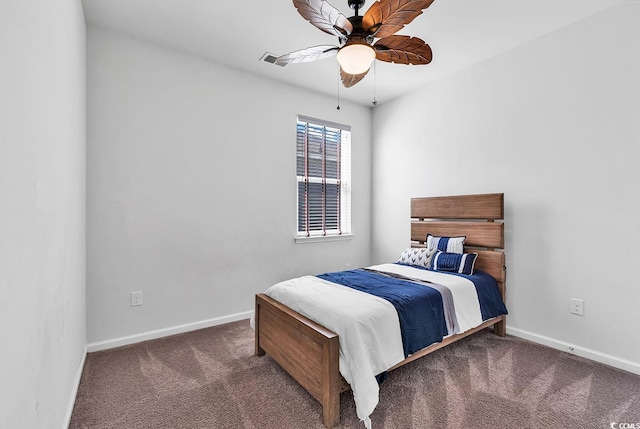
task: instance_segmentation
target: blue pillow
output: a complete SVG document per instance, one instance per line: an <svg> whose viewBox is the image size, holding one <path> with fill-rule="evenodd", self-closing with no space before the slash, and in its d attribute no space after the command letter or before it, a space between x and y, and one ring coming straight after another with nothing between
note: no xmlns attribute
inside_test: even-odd
<svg viewBox="0 0 640 429"><path fill-rule="evenodd" d="M427 233L426 242L426 247L429 249L436 249L441 251L460 254L464 253L463 246L467 236L449 237L437 237Z"/></svg>
<svg viewBox="0 0 640 429"><path fill-rule="evenodd" d="M434 270L460 273L463 274L473 274L474 265L478 255L477 253L462 254L439 251L433 256L431 263L431 268Z"/></svg>

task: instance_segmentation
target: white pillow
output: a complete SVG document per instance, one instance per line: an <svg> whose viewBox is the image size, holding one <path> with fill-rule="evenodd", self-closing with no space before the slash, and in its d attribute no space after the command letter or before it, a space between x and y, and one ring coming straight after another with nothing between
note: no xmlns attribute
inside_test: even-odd
<svg viewBox="0 0 640 429"><path fill-rule="evenodd" d="M426 241L426 247L429 249L435 249L446 252L453 253L457 253L461 254L464 253L464 243L466 239L466 236L450 237L439 237L428 234Z"/></svg>
<svg viewBox="0 0 640 429"><path fill-rule="evenodd" d="M437 251L437 249L417 248L407 248L401 255L397 262L410 265L414 265L423 267L430 268L432 258Z"/></svg>

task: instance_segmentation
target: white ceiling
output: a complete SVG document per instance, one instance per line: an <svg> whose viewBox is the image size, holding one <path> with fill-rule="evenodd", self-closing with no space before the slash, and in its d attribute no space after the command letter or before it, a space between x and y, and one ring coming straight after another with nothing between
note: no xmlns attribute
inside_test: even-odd
<svg viewBox="0 0 640 429"><path fill-rule="evenodd" d="M266 51L278 55L311 46L323 44L337 44L337 39L317 29L299 15L291 0L82 0L87 23L185 52L251 73L286 82L336 96L338 87L338 66L334 57L309 63L293 64L283 68L259 60ZM430 65L408 66L376 61L375 94L379 104L392 99L444 76L463 69L579 20L622 1L603 0L436 0L428 9L398 33L420 37L430 45L433 51L433 60ZM350 89L340 88L340 97L371 107L374 91L374 73L370 72L366 78ZM346 0L328 0L347 17L354 15ZM367 0L362 15L374 1Z"/></svg>

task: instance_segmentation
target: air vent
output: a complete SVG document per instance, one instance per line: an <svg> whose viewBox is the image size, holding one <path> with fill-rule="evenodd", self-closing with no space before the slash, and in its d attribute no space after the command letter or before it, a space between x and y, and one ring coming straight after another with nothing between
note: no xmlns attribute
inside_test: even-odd
<svg viewBox="0 0 640 429"><path fill-rule="evenodd" d="M264 52L266 53L259 59L262 61L284 67L287 65L285 64L277 64L276 62L277 56L272 54L268 52Z"/></svg>

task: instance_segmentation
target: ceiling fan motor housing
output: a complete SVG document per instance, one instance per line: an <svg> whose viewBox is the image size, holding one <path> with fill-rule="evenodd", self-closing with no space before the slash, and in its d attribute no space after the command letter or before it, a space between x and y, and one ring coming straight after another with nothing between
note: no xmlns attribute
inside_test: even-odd
<svg viewBox="0 0 640 429"><path fill-rule="evenodd" d="M352 33L348 35L344 46L355 43L372 45L371 44L373 41L373 37L364 30L362 23L363 17L355 15L356 16L349 17L348 19L351 23L353 27Z"/></svg>

